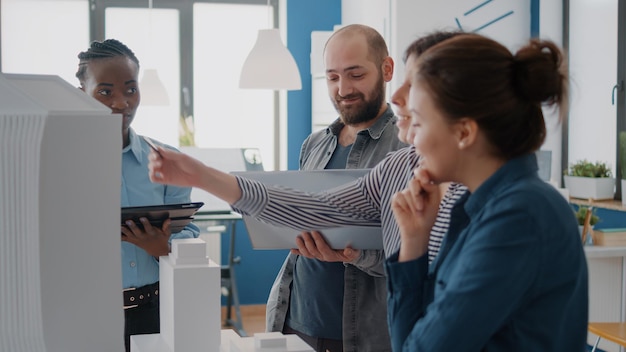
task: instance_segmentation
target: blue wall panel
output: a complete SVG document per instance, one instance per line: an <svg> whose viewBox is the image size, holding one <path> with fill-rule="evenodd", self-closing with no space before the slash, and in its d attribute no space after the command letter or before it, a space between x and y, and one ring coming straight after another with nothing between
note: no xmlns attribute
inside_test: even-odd
<svg viewBox="0 0 626 352"><path fill-rule="evenodd" d="M240 257L240 263L234 265L237 288L240 302L241 305L256 304L265 304L272 284L284 260L288 253L288 250L253 250L249 237L243 221L239 219L236 223L235 244L234 257ZM228 261L230 238L230 228L221 236L222 249L221 256L222 264L226 265ZM226 298L222 296L222 305L226 305ZM233 314L233 319L237 318Z"/></svg>
<svg viewBox="0 0 626 352"><path fill-rule="evenodd" d="M311 132L311 122L312 118L310 61L311 39L311 32L319 30L332 30L334 26L341 23L341 0L288 0L287 9L287 46L294 56L299 68L302 78L302 91L288 91L288 109L287 144L288 150L287 165L290 170L298 169L298 160L301 143Z"/></svg>
<svg viewBox="0 0 626 352"><path fill-rule="evenodd" d="M539 37L540 33L540 0L531 0L531 7L530 11L531 15L531 31L530 35L533 39Z"/></svg>

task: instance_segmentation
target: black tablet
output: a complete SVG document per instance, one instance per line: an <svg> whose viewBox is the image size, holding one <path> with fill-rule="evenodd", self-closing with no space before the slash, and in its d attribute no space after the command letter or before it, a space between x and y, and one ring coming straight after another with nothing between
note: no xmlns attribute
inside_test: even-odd
<svg viewBox="0 0 626 352"><path fill-rule="evenodd" d="M138 226L142 226L138 218L145 217L150 221L152 226L161 228L165 219L171 219L171 224L170 228L172 233L180 232L183 228L193 220L193 216L204 203L202 202L195 202L193 203L173 204L150 206L126 207L121 207L121 225L124 227L127 220L133 220Z"/></svg>

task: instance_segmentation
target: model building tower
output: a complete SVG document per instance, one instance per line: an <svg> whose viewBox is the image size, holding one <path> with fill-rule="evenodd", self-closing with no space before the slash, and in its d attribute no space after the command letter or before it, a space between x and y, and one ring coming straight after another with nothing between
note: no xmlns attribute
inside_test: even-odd
<svg viewBox="0 0 626 352"><path fill-rule="evenodd" d="M315 351L296 335L284 335L278 332L257 334L253 337L240 337L233 329L220 330L221 314L220 300L221 288L221 268L207 257L206 243L200 239L174 239L171 244L172 250L169 256L160 256L160 304L161 334L131 335L131 352L311 352Z"/></svg>
<svg viewBox="0 0 626 352"><path fill-rule="evenodd" d="M167 256L160 256L160 310L161 334L137 335L131 337L131 351L136 352L198 352L219 351L220 341L220 322L221 318L220 301L220 267L207 257L206 243L201 238L193 239L174 239L171 243L171 253Z"/></svg>
<svg viewBox="0 0 626 352"><path fill-rule="evenodd" d="M220 323L221 319L220 300L220 266L210 260L207 255L206 244L202 239L177 239L172 241L172 249L171 254L160 258L160 287L161 333L165 342L175 351L185 352L218 350L220 343Z"/></svg>
<svg viewBox="0 0 626 352"><path fill-rule="evenodd" d="M121 351L123 347L123 309L119 230L120 226L121 116L59 77L50 75L0 74L0 351L24 352L77 351L104 352Z"/></svg>

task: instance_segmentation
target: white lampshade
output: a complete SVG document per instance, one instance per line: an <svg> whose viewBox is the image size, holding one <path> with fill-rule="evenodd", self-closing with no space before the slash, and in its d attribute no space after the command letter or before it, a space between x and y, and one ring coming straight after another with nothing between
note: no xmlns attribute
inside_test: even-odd
<svg viewBox="0 0 626 352"><path fill-rule="evenodd" d="M265 29L259 30L257 40L249 55L247 56L242 69L239 84L239 88L266 89L276 89L297 90L301 89L302 85L299 70L293 57L281 41L279 29Z"/></svg>
<svg viewBox="0 0 626 352"><path fill-rule="evenodd" d="M162 82L159 77L156 69L145 69L143 76L139 84L141 95L141 102L143 105L162 106L169 105L169 98L163 83Z"/></svg>

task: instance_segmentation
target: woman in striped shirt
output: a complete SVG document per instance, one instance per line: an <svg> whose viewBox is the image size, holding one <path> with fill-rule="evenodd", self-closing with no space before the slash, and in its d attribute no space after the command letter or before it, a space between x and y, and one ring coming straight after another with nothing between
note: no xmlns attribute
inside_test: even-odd
<svg viewBox="0 0 626 352"><path fill-rule="evenodd" d="M228 202L238 212L277 225L299 229L321 229L348 225L361 226L382 226L384 252L388 256L399 250L400 241L399 230L393 216L390 203L393 195L404 189L413 177L413 171L418 165L420 157L415 152L415 148L411 146L391 153L365 176L353 182L327 191L316 193L301 192L297 190L266 186L258 182L221 172L206 165L184 154L162 150L151 155L150 174L153 182L191 186L201 188ZM431 260L435 257L447 228L450 210L454 202L467 190L461 185L455 184L439 186L440 193L434 196L441 200L437 220L432 229L430 254ZM458 34L457 32L436 32L415 41L405 52L405 60L410 67L424 48ZM392 101L396 105L398 115L407 117L406 100L411 81L407 79L395 94ZM332 250L326 244L321 250ZM407 77L411 76L413 72L408 72Z"/></svg>

